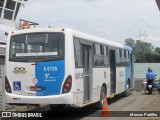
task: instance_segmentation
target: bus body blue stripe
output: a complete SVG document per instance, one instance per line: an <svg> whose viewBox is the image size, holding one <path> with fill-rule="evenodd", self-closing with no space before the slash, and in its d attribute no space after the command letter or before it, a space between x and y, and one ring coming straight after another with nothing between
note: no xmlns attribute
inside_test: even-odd
<svg viewBox="0 0 160 120"><path fill-rule="evenodd" d="M128 78L132 79L131 78L131 71L130 73L131 69L131 62L130 65L125 67L125 90L126 88L127 90L126 85L128 81ZM125 47L123 48L129 51L129 54L132 50L132 48L126 45L122 46ZM130 80L130 82L131 82L131 81Z"/></svg>
<svg viewBox="0 0 160 120"><path fill-rule="evenodd" d="M126 84L128 82L128 78L131 78L131 74L130 70L131 72L131 68L132 67L129 66L125 67L125 78Z"/></svg>
<svg viewBox="0 0 160 120"><path fill-rule="evenodd" d="M42 91L36 91L36 96L42 96L53 95L57 95L61 93L61 87L63 82L64 76L64 60L58 60L58 61L42 62L38 62L35 68L35 74L36 74L35 76L38 80L38 84L37 82L36 86L40 86L42 87Z"/></svg>

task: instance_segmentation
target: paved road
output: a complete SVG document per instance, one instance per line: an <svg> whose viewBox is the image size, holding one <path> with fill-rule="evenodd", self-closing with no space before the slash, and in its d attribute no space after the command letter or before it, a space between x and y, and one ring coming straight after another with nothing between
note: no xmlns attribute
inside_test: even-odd
<svg viewBox="0 0 160 120"><path fill-rule="evenodd" d="M152 117L155 115L156 116L156 114L157 113L158 113L157 115L159 115L160 116L160 112L156 112L155 111L160 111L160 94L155 93L151 95L145 94L141 92L136 92L134 93L130 96L126 98L124 98L110 105L110 110L115 111L139 111L144 114L143 115L147 112L145 111L152 111L148 113L155 113L155 114L151 114L153 116L149 117L136 117L124 118L122 119L124 120L138 120L136 119L141 120L160 120L160 117L156 117ZM109 120L118 120L123 118L110 118ZM103 118L102 120L104 120Z"/></svg>
<svg viewBox="0 0 160 120"><path fill-rule="evenodd" d="M134 92L128 97L124 97L120 96L120 95L111 100L108 100L109 106L109 110L112 111L150 111L160 111L160 94L156 94L156 93L151 95L145 94L141 92ZM105 117L98 117L101 116L101 112L96 109L95 104L93 105L82 108L74 108L62 111L60 110L47 108L42 110L44 112L45 110L45 117L49 116L54 114L54 115L62 117L61 119L74 120L80 119L83 120L119 120L123 119L124 120L160 120L160 117L129 117L131 118L125 117L109 117L111 118ZM11 120L19 120L14 118L14 119ZM25 119L28 120L28 118ZM159 113L160 115L160 112Z"/></svg>

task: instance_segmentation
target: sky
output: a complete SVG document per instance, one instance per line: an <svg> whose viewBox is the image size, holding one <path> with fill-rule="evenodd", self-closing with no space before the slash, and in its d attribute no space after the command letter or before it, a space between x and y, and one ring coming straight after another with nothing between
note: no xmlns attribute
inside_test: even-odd
<svg viewBox="0 0 160 120"><path fill-rule="evenodd" d="M152 43L152 45L156 47L160 47L160 12L155 1L156 0L29 0L25 3L25 7L22 7L18 15L18 19L24 19L35 22L40 23L39 27L46 27L51 26L54 28L58 27L59 28L69 28L93 35L120 43L124 44L125 39L129 38L133 38L135 40L141 40L147 42Z"/></svg>

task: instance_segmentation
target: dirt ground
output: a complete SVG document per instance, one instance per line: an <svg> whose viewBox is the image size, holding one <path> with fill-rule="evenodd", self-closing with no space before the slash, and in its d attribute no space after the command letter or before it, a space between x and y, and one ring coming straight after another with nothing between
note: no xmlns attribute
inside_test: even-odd
<svg viewBox="0 0 160 120"><path fill-rule="evenodd" d="M120 96L120 95L111 100L108 100L109 107L109 111L117 111L117 114L119 114L119 111L122 112L124 111L124 115L126 110L127 112L131 113L138 112L143 113L147 112L151 113L158 112L158 116L160 116L160 94L159 94L156 92L155 92L151 95L146 94L148 93L144 93L144 89L142 87L142 81L145 79L137 79L135 83L135 87L132 91L130 95L128 97L124 97ZM150 116L152 117L85 117L81 119L83 120L160 120L160 117L156 117Z"/></svg>
<svg viewBox="0 0 160 120"><path fill-rule="evenodd" d="M133 91L141 92L144 91L144 88L142 88L142 82L147 80L143 78L138 78L140 79L135 79L135 84L134 89L130 90ZM159 78L159 82L160 84L160 80Z"/></svg>
<svg viewBox="0 0 160 120"><path fill-rule="evenodd" d="M160 111L160 93L159 95L158 91L155 91L152 95L148 95L148 94L144 92L144 88L142 86L142 82L145 80L141 79L137 79L135 82L135 88L131 91L131 95L127 97L123 97L118 100L117 101L110 104L110 110L113 111Z"/></svg>
<svg viewBox="0 0 160 120"><path fill-rule="evenodd" d="M156 115L160 116L160 94L155 93L151 95L146 94L142 92L133 92L130 96L126 97L117 96L119 97L112 99L114 100L109 100L109 111L113 111L115 112L117 111L112 117L89 117L90 116L95 116L93 115L89 115L89 116L81 118L81 120L160 120L160 117L152 117L154 116L148 117L145 116L141 117L129 117L127 116L131 114L129 113L143 113L143 114L147 112L152 113L159 113ZM121 111L122 113L125 117L120 117L121 115ZM116 116L116 114L120 115L118 116ZM125 113L126 115L126 116L124 115ZM115 117L113 117L114 115L115 115ZM95 114L94 112L93 114ZM112 115L112 112L111 113Z"/></svg>
<svg viewBox="0 0 160 120"><path fill-rule="evenodd" d="M159 94L156 92L155 92L151 95L146 94L148 93L144 93L144 89L142 87L142 81L144 81L144 79L137 79L135 82L135 87L132 91L131 95L127 97L121 98L115 102L111 103L109 106L109 110L112 111L135 111L135 112L139 111L143 113L145 113L145 111L148 111L152 113L159 111L160 111L160 94ZM107 120L122 120L120 119L127 120L160 120L160 117L152 117L152 116L150 117L118 117L113 117L107 118ZM103 120L106 118L104 118L100 119ZM158 116L160 113L160 112L158 112Z"/></svg>
<svg viewBox="0 0 160 120"><path fill-rule="evenodd" d="M145 94L141 92L134 92L128 97L126 97L121 99L116 102L109 105L110 110L113 111L160 111L160 94L155 93L151 95Z"/></svg>

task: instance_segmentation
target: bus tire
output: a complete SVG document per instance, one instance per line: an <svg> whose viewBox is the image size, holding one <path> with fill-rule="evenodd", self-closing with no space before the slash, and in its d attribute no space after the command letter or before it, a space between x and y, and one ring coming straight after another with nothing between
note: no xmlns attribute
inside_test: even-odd
<svg viewBox="0 0 160 120"><path fill-rule="evenodd" d="M97 108L101 110L103 105L103 99L106 94L106 87L104 86L102 86L100 94L100 100L97 104Z"/></svg>
<svg viewBox="0 0 160 120"><path fill-rule="evenodd" d="M129 80L126 85L126 89L124 93L123 94L124 97L126 97L130 95L130 89Z"/></svg>

